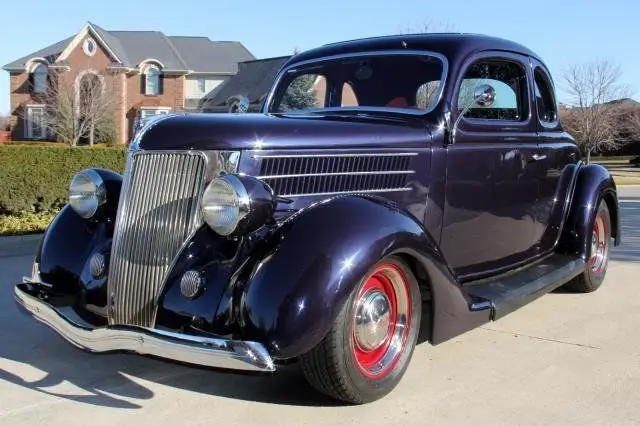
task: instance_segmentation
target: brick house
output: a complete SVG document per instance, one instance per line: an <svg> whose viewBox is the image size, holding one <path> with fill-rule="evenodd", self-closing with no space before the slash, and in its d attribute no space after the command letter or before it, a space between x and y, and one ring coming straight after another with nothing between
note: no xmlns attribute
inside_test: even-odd
<svg viewBox="0 0 640 426"><path fill-rule="evenodd" d="M7 64L2 68L10 73L10 102L13 139L52 139L42 124L50 102L45 95L50 88L54 77L57 86L71 88L80 96L83 79L98 77L101 84L110 91L113 100L114 126L118 143L125 143L130 139L132 127L136 119L169 112L196 109L202 97L237 73L238 63L255 58L240 42L224 41L212 41L205 37L168 36L156 31L107 31L92 23L87 23L77 34Z"/></svg>

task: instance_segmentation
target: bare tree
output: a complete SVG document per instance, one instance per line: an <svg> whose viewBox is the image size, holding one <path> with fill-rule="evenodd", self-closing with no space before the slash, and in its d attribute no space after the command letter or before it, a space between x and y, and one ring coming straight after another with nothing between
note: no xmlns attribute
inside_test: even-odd
<svg viewBox="0 0 640 426"><path fill-rule="evenodd" d="M408 24L400 27L399 32L401 34L424 33L454 32L456 29L455 25L449 21L443 20L445 21L439 20L427 19L416 24Z"/></svg>
<svg viewBox="0 0 640 426"><path fill-rule="evenodd" d="M58 141L66 143L73 147L84 141L93 146L98 139L104 139L115 134L114 125L115 100L113 88L113 76L108 74L101 74L89 72L75 78L63 72L52 74L49 79L46 93L40 95L42 101L47 107L47 111L40 123L45 133L56 137Z"/></svg>
<svg viewBox="0 0 640 426"><path fill-rule="evenodd" d="M625 129L628 135L630 142L636 141L640 141L640 107L636 107L634 108L630 108L628 113L625 118Z"/></svg>
<svg viewBox="0 0 640 426"><path fill-rule="evenodd" d="M619 104L613 101L626 97L629 90L620 82L621 76L621 69L618 65L607 60L597 60L589 63L574 65L562 74L565 92L569 95L571 107L565 111L563 119L564 126L574 137L585 153L588 164L593 152L605 149L615 149L621 146L625 141L618 124L622 112Z"/></svg>

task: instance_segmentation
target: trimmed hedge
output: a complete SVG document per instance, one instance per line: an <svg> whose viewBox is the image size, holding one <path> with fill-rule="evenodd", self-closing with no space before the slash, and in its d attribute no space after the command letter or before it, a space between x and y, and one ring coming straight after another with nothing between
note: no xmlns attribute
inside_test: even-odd
<svg viewBox="0 0 640 426"><path fill-rule="evenodd" d="M112 148L101 147L87 148L72 148L55 146L10 145L0 146L0 215L18 215L24 212L56 212L66 203L68 186L73 175L81 170L93 167L106 168L122 173L125 167L126 151L124 147Z"/></svg>

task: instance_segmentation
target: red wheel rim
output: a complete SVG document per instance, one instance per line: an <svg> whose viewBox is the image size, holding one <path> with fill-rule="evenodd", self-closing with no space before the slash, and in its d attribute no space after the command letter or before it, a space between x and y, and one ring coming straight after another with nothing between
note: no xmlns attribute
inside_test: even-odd
<svg viewBox="0 0 640 426"><path fill-rule="evenodd" d="M392 264L381 264L364 281L355 302L351 344L356 364L363 375L370 378L380 378L389 373L397 363L405 348L410 328L411 314L411 297L407 279L403 272L396 266Z"/></svg>
<svg viewBox="0 0 640 426"><path fill-rule="evenodd" d="M601 274L607 264L608 254L608 244L606 230L606 224L603 213L599 213L595 218L591 244L590 261L591 270L596 274Z"/></svg>

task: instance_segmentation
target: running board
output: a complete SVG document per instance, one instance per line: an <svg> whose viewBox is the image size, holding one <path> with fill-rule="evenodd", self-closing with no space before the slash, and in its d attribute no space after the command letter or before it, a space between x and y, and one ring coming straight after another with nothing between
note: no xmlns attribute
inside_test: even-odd
<svg viewBox="0 0 640 426"><path fill-rule="evenodd" d="M471 306L472 310L479 310L491 308L491 320L497 320L540 297L560 287L584 271L585 263L581 258L566 255L554 254L526 267L498 276L470 282L464 285L470 295L483 301L475 303Z"/></svg>

